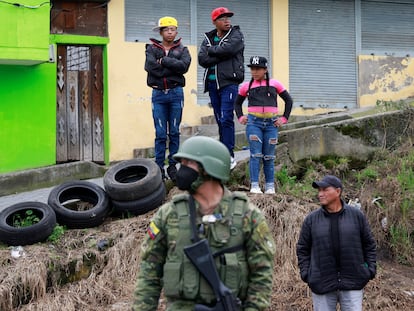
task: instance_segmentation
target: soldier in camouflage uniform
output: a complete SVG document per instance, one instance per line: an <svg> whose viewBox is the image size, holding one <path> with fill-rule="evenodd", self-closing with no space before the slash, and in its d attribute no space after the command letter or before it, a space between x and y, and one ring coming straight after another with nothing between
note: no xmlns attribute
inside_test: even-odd
<svg viewBox="0 0 414 311"><path fill-rule="evenodd" d="M242 303L240 310L249 311L265 310L270 304L272 285L274 242L264 216L258 208L251 204L245 194L238 192L231 193L222 183L229 179L230 169L230 154L227 149L221 142L209 137L195 136L185 141L174 156L181 164L176 177L177 186L188 193L179 194L159 209L148 227L148 236L142 246L141 264L136 286L132 310L140 311L157 310L160 294L163 288L167 303L167 311L193 311L195 304L201 304L212 308L216 303L216 298L212 289L184 253L183 248L191 244L195 235L208 241L221 280ZM195 212L191 212L190 206L195 206Z"/></svg>

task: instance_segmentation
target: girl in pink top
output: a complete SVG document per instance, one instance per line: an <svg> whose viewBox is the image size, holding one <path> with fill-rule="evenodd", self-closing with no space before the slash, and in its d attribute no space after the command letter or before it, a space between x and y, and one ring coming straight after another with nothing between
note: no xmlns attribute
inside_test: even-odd
<svg viewBox="0 0 414 311"><path fill-rule="evenodd" d="M293 105L293 101L289 93L281 83L274 79L270 79L267 69L267 58L259 56L251 56L249 67L250 67L252 78L250 82L244 82L240 87L234 106L238 121L242 124L246 125L246 135L249 143L250 155L249 167L251 186L250 193L263 193L259 185L259 178L261 162L263 162L263 170L265 178L265 194L275 194L274 179L274 163L276 146L278 138L278 129L282 124L286 124L290 115ZM285 107L283 116L278 117L277 94L285 101ZM244 115L242 109L242 105L247 96L248 100L248 114Z"/></svg>

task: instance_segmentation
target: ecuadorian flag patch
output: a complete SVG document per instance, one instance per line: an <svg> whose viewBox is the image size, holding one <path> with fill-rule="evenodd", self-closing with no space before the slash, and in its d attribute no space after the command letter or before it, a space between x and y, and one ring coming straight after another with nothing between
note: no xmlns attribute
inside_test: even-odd
<svg viewBox="0 0 414 311"><path fill-rule="evenodd" d="M147 230L147 232L149 236L152 240L154 240L159 232L159 229L158 228L152 220Z"/></svg>

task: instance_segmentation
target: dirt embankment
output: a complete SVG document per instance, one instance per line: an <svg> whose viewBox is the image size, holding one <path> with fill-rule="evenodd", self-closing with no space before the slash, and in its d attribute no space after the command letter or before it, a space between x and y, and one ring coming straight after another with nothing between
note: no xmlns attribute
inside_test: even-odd
<svg viewBox="0 0 414 311"><path fill-rule="evenodd" d="M0 311L17 310L52 310L73 311L83 310L87 311L116 310L123 311L130 310L136 276L140 260L140 246L152 213L128 219L110 219L98 228L83 230L68 230L57 244L46 243L24 247L25 256L18 259L11 258L9 249L0 249ZM252 202L262 209L268 220L276 242L276 249L273 292L271 310L312 310L310 291L300 279L297 266L295 248L301 224L305 215L318 206L312 198L300 200L287 196L277 194L273 196L255 195L250 196ZM367 285L365 292L364 310L392 310L411 311L414 307L414 269L380 258L377 277ZM108 247L100 251L97 246L102 239L108 242ZM159 310L164 310L162 299ZM169 197L174 194L171 190Z"/></svg>

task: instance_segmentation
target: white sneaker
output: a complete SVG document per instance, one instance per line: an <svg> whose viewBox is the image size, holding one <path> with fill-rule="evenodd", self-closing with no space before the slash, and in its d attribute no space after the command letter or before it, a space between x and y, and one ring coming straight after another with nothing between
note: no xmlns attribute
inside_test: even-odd
<svg viewBox="0 0 414 311"><path fill-rule="evenodd" d="M234 157L231 157L230 168L231 170L234 169L237 164L236 159L235 161Z"/></svg>
<svg viewBox="0 0 414 311"><path fill-rule="evenodd" d="M266 194L275 194L275 189L274 188L270 188L266 190L265 193Z"/></svg>
<svg viewBox="0 0 414 311"><path fill-rule="evenodd" d="M259 194L263 194L263 193L259 187L253 187L250 189L250 193Z"/></svg>

